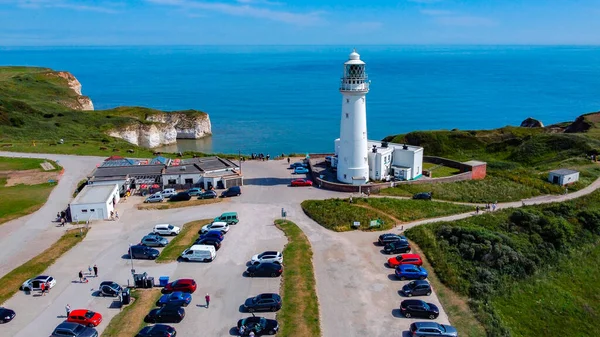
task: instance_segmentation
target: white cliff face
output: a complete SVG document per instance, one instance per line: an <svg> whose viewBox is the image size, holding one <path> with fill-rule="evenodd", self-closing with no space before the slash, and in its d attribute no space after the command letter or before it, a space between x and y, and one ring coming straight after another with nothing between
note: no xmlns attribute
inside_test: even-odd
<svg viewBox="0 0 600 337"><path fill-rule="evenodd" d="M52 75L57 76L66 80L69 87L71 89L78 95L76 104L71 104L64 102L62 103L75 110L94 110L93 104L91 100L88 96L83 96L81 89L82 88L81 84L71 73L64 71L60 71L58 72L49 72L48 74Z"/></svg>
<svg viewBox="0 0 600 337"><path fill-rule="evenodd" d="M189 115L183 113L171 112L173 113L156 114L148 116L146 120L154 122L163 123L173 125L177 133L177 138L182 139L198 139L211 134L211 124L207 114Z"/></svg>
<svg viewBox="0 0 600 337"><path fill-rule="evenodd" d="M150 148L158 147L158 146L166 144L171 144L176 142L177 132L174 127L166 124L135 124L116 130L112 130L108 132L108 135L113 137L120 138L130 143L140 146Z"/></svg>

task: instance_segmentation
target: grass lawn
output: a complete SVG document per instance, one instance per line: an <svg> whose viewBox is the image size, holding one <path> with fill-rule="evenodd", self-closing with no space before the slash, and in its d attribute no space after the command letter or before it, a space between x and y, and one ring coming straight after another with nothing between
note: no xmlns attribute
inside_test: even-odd
<svg viewBox="0 0 600 337"><path fill-rule="evenodd" d="M6 180L5 178L0 178L0 194L2 197L2 202L0 202L0 224L34 212L43 206L47 200L50 193L56 185L56 183L47 183L35 185L27 185L21 184L8 187L5 186Z"/></svg>
<svg viewBox="0 0 600 337"><path fill-rule="evenodd" d="M431 174L430 177L433 178L437 178L451 176L460 173L460 170L455 168L450 167L431 163L425 163L424 161L423 166L423 170L430 170Z"/></svg>
<svg viewBox="0 0 600 337"><path fill-rule="evenodd" d="M223 201L223 198L215 198L213 199L191 199L187 201L168 202L154 203L141 203L137 205L138 210L162 210L169 209L186 207L202 205L217 203Z"/></svg>
<svg viewBox="0 0 600 337"><path fill-rule="evenodd" d="M172 239L169 243L162 251L160 255L156 260L158 262L167 262L176 261L184 250L190 247L197 238L198 236L198 231L205 225L211 223L213 219L203 219L190 222L183 225L179 234Z"/></svg>
<svg viewBox="0 0 600 337"><path fill-rule="evenodd" d="M56 171L62 168L53 161L44 159L24 158L4 157L0 157L0 171L26 170L42 169L41 164L45 162L49 162L53 165L55 169L50 171Z"/></svg>
<svg viewBox="0 0 600 337"><path fill-rule="evenodd" d="M317 299L315 279L312 261L312 251L310 243L299 227L291 221L283 220L275 220L276 226L284 232L288 240L283 252L284 258L284 269L281 288L283 306L277 314L277 319L280 325L278 336L321 336L318 299Z"/></svg>
<svg viewBox="0 0 600 337"><path fill-rule="evenodd" d="M56 242L50 247L38 255L22 265L14 269L0 279L0 283L3 287L0 287L0 304L2 304L16 293L23 282L29 279L41 274L60 257L78 243L81 242L88 232L84 228L81 237L79 229L70 229Z"/></svg>
<svg viewBox="0 0 600 337"><path fill-rule="evenodd" d="M151 309L155 307L155 304L161 294L159 287L150 289L133 289L131 292L132 302L123 308L120 313L113 318L103 332L101 336L104 337L128 337L135 336L144 326L149 325L144 322L145 317Z"/></svg>
<svg viewBox="0 0 600 337"><path fill-rule="evenodd" d="M364 204L381 211L388 215L397 219L403 222L408 222L422 219L438 217L449 215L469 212L474 210L473 206L459 205L445 202L441 202L422 200L405 200L390 198L360 198L352 200L360 205Z"/></svg>
<svg viewBox="0 0 600 337"><path fill-rule="evenodd" d="M379 218L384 221L384 225L373 230L386 230L391 228L395 225L395 221L375 210L357 206L356 204L350 204L348 199L329 199L325 200L306 200L301 203L302 209L309 217L322 226L328 229L339 232L354 230L352 226L354 221L360 221L360 230L370 230L369 225L370 221Z"/></svg>

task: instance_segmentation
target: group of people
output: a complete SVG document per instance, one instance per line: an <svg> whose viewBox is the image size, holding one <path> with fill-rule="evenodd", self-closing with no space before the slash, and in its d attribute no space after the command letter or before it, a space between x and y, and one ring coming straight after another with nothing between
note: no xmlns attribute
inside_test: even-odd
<svg viewBox="0 0 600 337"><path fill-rule="evenodd" d="M48 282L44 283L41 283L40 286L41 296L45 296L48 291L49 293L50 289L50 283Z"/></svg>
<svg viewBox="0 0 600 337"><path fill-rule="evenodd" d="M110 214L110 219L113 220L118 220L119 218L119 216L118 211L114 210L116 211L111 211Z"/></svg>
<svg viewBox="0 0 600 337"><path fill-rule="evenodd" d="M489 203L491 202L486 203L484 210L487 211L495 211L497 208L497 201L493 202L495 203ZM479 213L481 209L479 206L476 206L476 214L480 214Z"/></svg>
<svg viewBox="0 0 600 337"><path fill-rule="evenodd" d="M266 160L268 161L270 159L270 155L268 154L264 155L266 154L261 153L255 154L257 153L252 153L251 155L251 159L255 159L263 161Z"/></svg>
<svg viewBox="0 0 600 337"><path fill-rule="evenodd" d="M93 271L94 277L98 277L98 269L97 265L92 266L94 267L88 266L88 274L91 278L92 274L92 270ZM87 283L88 281L84 274L82 270L80 270L78 274L79 279L80 283Z"/></svg>
<svg viewBox="0 0 600 337"><path fill-rule="evenodd" d="M64 226L66 222L66 212L64 211L60 211L62 212L57 212L57 219L56 221L60 223L60 226Z"/></svg>

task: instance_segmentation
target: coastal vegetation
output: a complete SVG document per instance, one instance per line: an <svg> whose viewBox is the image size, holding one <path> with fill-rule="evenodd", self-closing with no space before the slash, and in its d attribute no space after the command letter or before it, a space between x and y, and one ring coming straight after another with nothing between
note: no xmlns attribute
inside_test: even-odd
<svg viewBox="0 0 600 337"><path fill-rule="evenodd" d="M211 223L213 219L203 219L186 223L182 226L179 234L173 238L165 248L163 248L159 256L155 261L161 263L175 261L180 257L181 253L192 245L198 237L198 231L205 225Z"/></svg>

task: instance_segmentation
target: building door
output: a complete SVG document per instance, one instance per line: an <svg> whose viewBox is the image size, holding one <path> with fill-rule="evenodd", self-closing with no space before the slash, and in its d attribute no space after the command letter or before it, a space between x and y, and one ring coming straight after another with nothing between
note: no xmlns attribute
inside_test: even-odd
<svg viewBox="0 0 600 337"><path fill-rule="evenodd" d="M552 182L556 184L560 183L559 182L559 177L557 176L553 176L553 178Z"/></svg>
<svg viewBox="0 0 600 337"><path fill-rule="evenodd" d="M96 209L96 211L98 220L103 220L105 219L104 214L104 208L100 208Z"/></svg>

